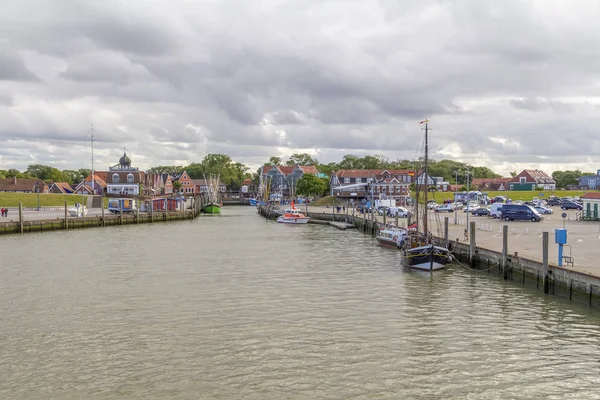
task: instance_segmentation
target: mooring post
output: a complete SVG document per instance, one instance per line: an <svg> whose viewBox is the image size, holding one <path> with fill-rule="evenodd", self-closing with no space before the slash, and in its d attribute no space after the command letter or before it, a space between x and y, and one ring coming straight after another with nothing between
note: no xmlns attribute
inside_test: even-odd
<svg viewBox="0 0 600 400"><path fill-rule="evenodd" d="M19 232L22 233L24 232L23 215L23 209L22 202L19 202Z"/></svg>
<svg viewBox="0 0 600 400"><path fill-rule="evenodd" d="M149 202L150 212L150 223L154 222L153 221L153 201L151 198Z"/></svg>
<svg viewBox="0 0 600 400"><path fill-rule="evenodd" d="M104 206L102 201L101 213L102 221L102 225L104 228L105 224L105 211Z"/></svg>
<svg viewBox="0 0 600 400"><path fill-rule="evenodd" d="M63 229L68 230L68 213L67 202L65 199L64 206L64 212L65 228Z"/></svg>
<svg viewBox="0 0 600 400"><path fill-rule="evenodd" d="M444 217L444 242L445 246L448 246L449 240L449 219L448 217Z"/></svg>
<svg viewBox="0 0 600 400"><path fill-rule="evenodd" d="M549 241L549 232L543 232L542 249L543 253L542 257L543 263L543 284L544 294L548 294L549 290L548 273L548 263Z"/></svg>
<svg viewBox="0 0 600 400"><path fill-rule="evenodd" d="M476 223L474 222L470 222L470 227L469 237L470 241L469 252L469 258L470 264L473 268L474 267L475 259L475 246L476 240L475 242Z"/></svg>
<svg viewBox="0 0 600 400"><path fill-rule="evenodd" d="M123 204L120 204L120 224L123 225Z"/></svg>
<svg viewBox="0 0 600 400"><path fill-rule="evenodd" d="M396 212L395 219L395 226L398 227L399 227L399 214L400 213Z"/></svg>
<svg viewBox="0 0 600 400"><path fill-rule="evenodd" d="M384 211L383 216L383 225L386 226L386 214Z"/></svg>
<svg viewBox="0 0 600 400"><path fill-rule="evenodd" d="M502 228L503 237L502 252L502 261L501 259L502 266L501 266L504 279L508 279L508 244L508 227L509 226L505 225Z"/></svg>

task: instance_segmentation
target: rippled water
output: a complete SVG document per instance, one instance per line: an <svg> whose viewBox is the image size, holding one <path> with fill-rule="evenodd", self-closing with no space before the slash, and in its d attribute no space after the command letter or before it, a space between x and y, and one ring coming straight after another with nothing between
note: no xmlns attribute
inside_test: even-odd
<svg viewBox="0 0 600 400"><path fill-rule="evenodd" d="M1 237L0 284L0 399L46 398L241 399L596 399L600 397L600 320L598 312L455 267L430 276L399 267L397 252L376 247L373 239L360 233L319 226L284 226L261 219L252 208L227 208L222 216L200 218L196 221Z"/></svg>

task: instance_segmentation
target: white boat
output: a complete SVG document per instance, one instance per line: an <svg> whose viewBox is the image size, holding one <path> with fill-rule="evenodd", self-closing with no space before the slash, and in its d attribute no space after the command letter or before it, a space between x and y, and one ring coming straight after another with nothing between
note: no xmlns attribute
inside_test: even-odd
<svg viewBox="0 0 600 400"><path fill-rule="evenodd" d="M70 217L83 217L87 215L88 211L89 210L85 207L81 206L78 206L70 208L67 210Z"/></svg>
<svg viewBox="0 0 600 400"><path fill-rule="evenodd" d="M420 270L433 271L444 269L447 263L451 262L452 258L448 249L443 247L431 245L426 245L404 250L403 258L404 264L412 268Z"/></svg>
<svg viewBox="0 0 600 400"><path fill-rule="evenodd" d="M403 247L406 239L408 235L408 231L406 229L393 227L383 227L376 236L378 243L381 246L397 248L399 249Z"/></svg>
<svg viewBox="0 0 600 400"><path fill-rule="evenodd" d="M293 201L290 208L284 210L283 214L277 218L277 223L298 224L307 224L310 218L301 213L299 210L295 208Z"/></svg>

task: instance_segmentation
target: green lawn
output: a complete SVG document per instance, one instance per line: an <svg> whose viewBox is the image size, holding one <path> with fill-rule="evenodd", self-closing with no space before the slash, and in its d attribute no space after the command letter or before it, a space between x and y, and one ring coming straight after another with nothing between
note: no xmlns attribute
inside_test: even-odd
<svg viewBox="0 0 600 400"><path fill-rule="evenodd" d="M488 197L492 198L496 196L505 196L513 200L531 201L535 197L539 197L542 199L546 199L553 195L560 197L575 196L580 196L591 191L575 191L557 190L555 191L488 191ZM440 203L444 200L454 198L454 192L431 192L427 195L429 199L433 199ZM540 196L540 192L545 195Z"/></svg>
<svg viewBox="0 0 600 400"><path fill-rule="evenodd" d="M38 207L38 194L22 193L8 193L0 192L0 208L5 207L18 207L19 203L22 202L24 207ZM70 194L65 195L63 194L39 194L39 203L40 207L44 207L63 206L66 199L69 206L73 206L77 202L81 203L83 196Z"/></svg>
<svg viewBox="0 0 600 400"><path fill-rule="evenodd" d="M334 200L335 201L335 205L344 206L346 203L346 201L342 199L337 198L333 196L325 196L315 201L310 203L310 205L319 206L325 206L329 205L329 206L333 205Z"/></svg>

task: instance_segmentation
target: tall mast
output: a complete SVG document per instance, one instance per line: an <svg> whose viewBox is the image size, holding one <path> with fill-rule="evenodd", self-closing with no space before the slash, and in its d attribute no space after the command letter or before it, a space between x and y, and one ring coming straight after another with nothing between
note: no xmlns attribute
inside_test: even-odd
<svg viewBox="0 0 600 400"><path fill-rule="evenodd" d="M428 209L427 205L428 199L428 121L425 124L425 157L424 168L425 190L425 199L424 222L424 228L423 232L427 235L428 231L428 226L427 215Z"/></svg>
<svg viewBox="0 0 600 400"><path fill-rule="evenodd" d="M95 184L94 169L94 130L93 123L91 123L91 160L92 164L91 179L91 183L92 195L94 195Z"/></svg>

